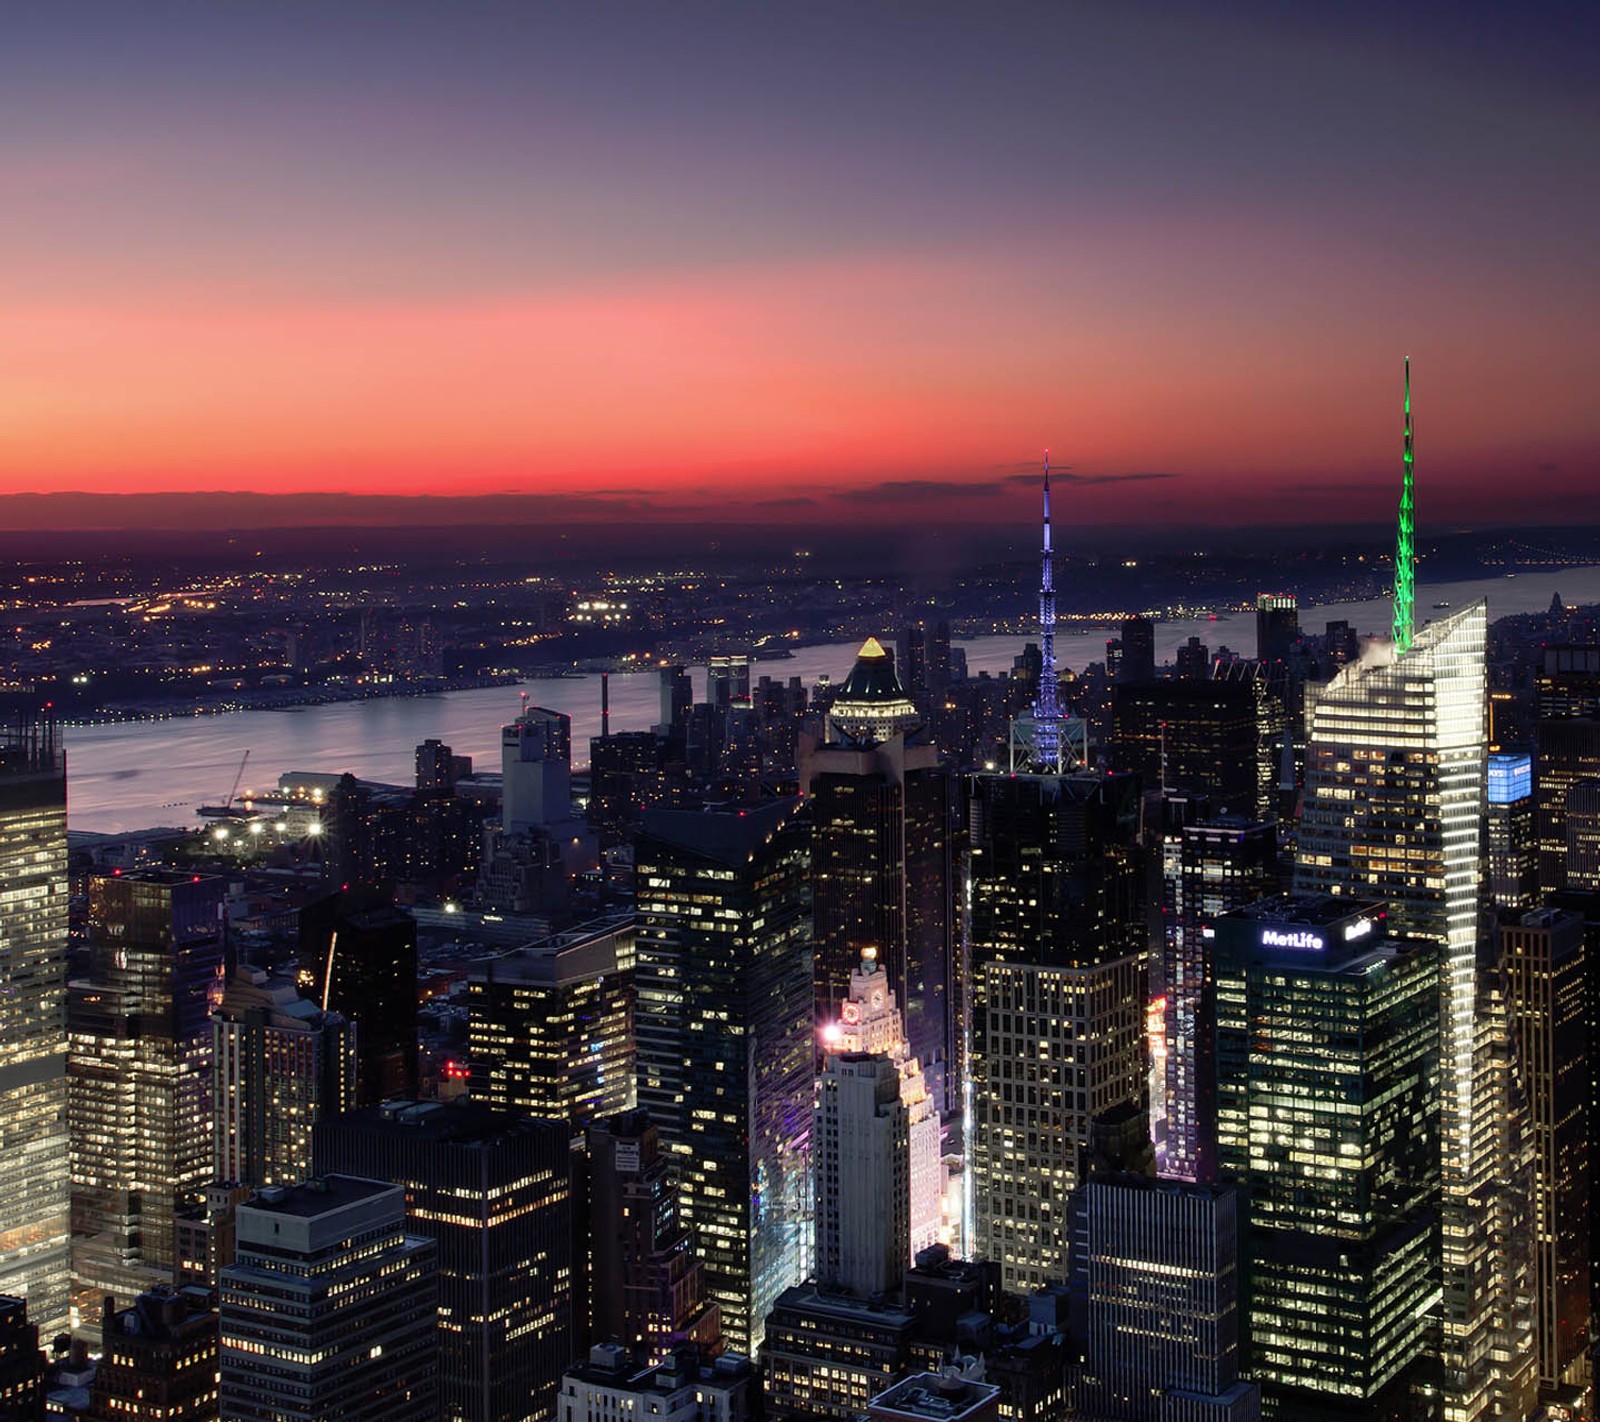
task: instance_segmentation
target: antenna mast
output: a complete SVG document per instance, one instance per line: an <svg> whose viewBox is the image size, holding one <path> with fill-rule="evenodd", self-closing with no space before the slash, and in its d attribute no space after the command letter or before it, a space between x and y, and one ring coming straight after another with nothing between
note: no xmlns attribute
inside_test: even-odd
<svg viewBox="0 0 1600 1422"><path fill-rule="evenodd" d="M1415 611L1415 576L1413 435L1409 380L1409 357L1405 358L1404 391L1404 464L1402 492L1399 506L1394 581L1393 640L1396 653L1403 654L1411 648L1414 637Z"/></svg>
<svg viewBox="0 0 1600 1422"><path fill-rule="evenodd" d="M1036 699L1033 708L1035 728L1035 757L1040 766L1059 771L1061 755L1061 714L1059 702L1059 687L1054 644L1056 615L1052 539L1049 466L1048 450L1044 457L1043 484L1043 528L1039 606L1041 642L1041 665Z"/></svg>

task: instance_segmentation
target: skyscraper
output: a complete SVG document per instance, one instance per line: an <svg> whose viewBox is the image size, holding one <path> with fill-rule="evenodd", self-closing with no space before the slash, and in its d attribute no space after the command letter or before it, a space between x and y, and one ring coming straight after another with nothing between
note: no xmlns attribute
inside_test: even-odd
<svg viewBox="0 0 1600 1422"><path fill-rule="evenodd" d="M600 921L470 966L467 993L474 1096L500 1109L567 1121L579 1129L598 1118L630 1108L634 1093L633 984L634 927L631 921L614 919Z"/></svg>
<svg viewBox="0 0 1600 1422"><path fill-rule="evenodd" d="M214 1142L212 1175L215 1180L257 1186L297 1183L311 1174L311 1130L317 1119L354 1108L356 1080L356 1048L354 1026L338 1013L325 1013L298 994L293 981L250 966L236 968L212 1017L214 1044Z"/></svg>
<svg viewBox="0 0 1600 1422"><path fill-rule="evenodd" d="M1538 893L1538 868L1531 756L1525 752L1488 755L1486 809L1487 888L1492 902L1509 908L1530 907Z"/></svg>
<svg viewBox="0 0 1600 1422"><path fill-rule="evenodd" d="M208 1014L224 988L220 913L225 887L223 879L161 869L93 877L89 887L87 976L70 984L69 1120L71 1132L74 1305L86 1327L98 1325L103 1294L135 1297L153 1284L172 1279L176 1259L176 1213L197 1203L213 1173L213 1036Z"/></svg>
<svg viewBox="0 0 1600 1422"><path fill-rule="evenodd" d="M417 982L418 978L416 922L378 890L358 889L330 895L305 906L300 913L300 965L296 983L310 1000L324 1011L334 1011L357 1024L357 1105L372 1105L392 1097L414 1096L418 1090Z"/></svg>
<svg viewBox="0 0 1600 1422"><path fill-rule="evenodd" d="M270 1187L238 1211L236 1262L222 1271L220 1291L220 1411L231 1422L307 1422L334 1417L389 1422L436 1422L439 1415L438 1289L435 1242L406 1233L403 1191L398 1186L343 1176L327 1176L290 1188Z"/></svg>
<svg viewBox="0 0 1600 1422"><path fill-rule="evenodd" d="M743 811L650 811L637 844L637 981L638 1103L650 1111L680 1171L683 1214L705 1266L707 1292L720 1308L724 1339L732 1350L751 1356L762 1340L765 1319L781 1291L807 1274L811 1249L812 1205L809 1163L815 1046L807 880L810 847L797 800L781 800Z"/></svg>
<svg viewBox="0 0 1600 1422"><path fill-rule="evenodd" d="M32 1325L51 1333L67 1326L70 1274L67 1103L67 958L68 906L65 760L52 723L35 712L21 712L0 729L0 881L6 888L0 909L0 1101L0 1295L26 1300Z"/></svg>
<svg viewBox="0 0 1600 1422"><path fill-rule="evenodd" d="M660 1363L681 1341L714 1348L720 1338L720 1317L716 1306L703 1302L704 1272L681 1216L679 1194L658 1129L642 1107L597 1121L587 1129L589 1188L592 1338L621 1340L631 1358L638 1356Z"/></svg>
<svg viewBox="0 0 1600 1422"><path fill-rule="evenodd" d="M1215 990L1213 940L1205 935L1205 926L1222 914L1271 894L1277 887L1277 840L1273 824L1225 818L1182 826L1165 850L1163 872L1161 1004L1163 1021L1165 1133L1157 1151L1162 1175L1199 1182L1215 1179Z"/></svg>
<svg viewBox="0 0 1600 1422"><path fill-rule="evenodd" d="M1154 625L1150 619L1141 615L1133 615L1123 620L1120 639L1122 651L1117 680L1132 683L1152 682L1156 676Z"/></svg>
<svg viewBox="0 0 1600 1422"><path fill-rule="evenodd" d="M577 1349L578 1321L574 1317L575 1275L583 1260L575 1256L571 1132L564 1122L528 1119L462 1100L454 1102L392 1102L319 1122L313 1136L315 1170L334 1178L356 1169L403 1188L407 1233L429 1240L437 1270L439 1402L446 1422L535 1422L553 1415L560 1376ZM241 1209L241 1258L246 1247Z"/></svg>
<svg viewBox="0 0 1600 1422"><path fill-rule="evenodd" d="M956 1110L959 1054L954 780L929 740L906 731L905 698L886 656L867 654L877 644L869 641L834 705L825 742L801 739L800 785L810 804L813 827L811 877L814 923L816 1012L819 1023L837 1019L865 950L871 949L904 1013L906 1034L941 1112Z"/></svg>
<svg viewBox="0 0 1600 1422"><path fill-rule="evenodd" d="M894 1291L910 1261L909 1111L900 1099L901 1072L885 1053L829 1053L819 1084L812 1152L816 1194L816 1278L825 1285L846 1289L860 1297Z"/></svg>
<svg viewBox="0 0 1600 1422"><path fill-rule="evenodd" d="M1258 821L1275 818L1278 757L1285 721L1283 707L1261 678L1129 682L1117 685L1114 693L1112 762L1117 769L1138 772L1148 785L1206 794L1218 810Z"/></svg>
<svg viewBox="0 0 1600 1422"><path fill-rule="evenodd" d="M1285 661L1300 637L1297 600L1292 594L1275 594L1263 593L1258 595L1256 602L1257 659L1263 662Z"/></svg>
<svg viewBox="0 0 1600 1422"><path fill-rule="evenodd" d="M1194 1417L1217 1422L1253 1422L1261 1404L1256 1386L1241 1382L1240 1212L1235 1189L1115 1174L1088 1180L1082 1188L1083 1239L1072 1260L1072 1290L1081 1299L1085 1368L1079 1391L1078 1414L1133 1419L1166 1419L1189 1402Z"/></svg>
<svg viewBox="0 0 1600 1422"><path fill-rule="evenodd" d="M874 954L868 950L851 976L850 989L837 1021L823 1025L824 1053L864 1053L885 1055L895 1066L899 1075L898 1099L907 1111L909 1257L938 1242L944 1181L939 1111L927 1088L919 1060L911 1053L896 999Z"/></svg>
<svg viewBox="0 0 1600 1422"><path fill-rule="evenodd" d="M1580 914L1556 908L1503 912L1500 919L1501 957L1508 990L1507 999L1521 1085L1530 1112L1535 1150L1533 1210L1537 1265L1539 1381L1547 1393L1585 1380L1590 1288L1588 1141L1588 1038L1584 923Z"/></svg>
<svg viewBox="0 0 1600 1422"><path fill-rule="evenodd" d="M1436 1244L1439 1162L1435 1111L1439 1032L1437 958L1432 942L1390 940L1383 905L1349 896L1269 899L1216 920L1218 1172L1248 1199L1246 1242L1251 1374L1285 1416L1301 1410L1363 1418L1404 1413L1411 1370L1429 1341L1428 1308L1438 1289Z"/></svg>
<svg viewBox="0 0 1600 1422"><path fill-rule="evenodd" d="M1494 1379L1489 1364L1490 1336L1505 1313L1484 1290L1491 1239L1482 1216L1492 1195L1489 1119L1498 1107L1477 1085L1482 1072L1477 1034L1478 923L1485 774L1485 673L1486 605L1481 601L1416 631L1409 652L1375 641L1322 688L1308 687L1306 780L1295 875L1296 890L1386 900L1392 933L1429 940L1439 946L1442 1074L1443 1361L1448 1422L1469 1422L1487 1408Z"/></svg>
<svg viewBox="0 0 1600 1422"><path fill-rule="evenodd" d="M974 775L971 786L969 867L971 1014L968 1192L976 1221L968 1252L1000 1263L1004 1288L1020 1293L1066 1277L1071 1204L1092 1119L1125 1105L1143 1111L1145 1096L1144 1030L1148 980L1143 902L1143 863L1136 842L1140 790L1136 776Z"/></svg>

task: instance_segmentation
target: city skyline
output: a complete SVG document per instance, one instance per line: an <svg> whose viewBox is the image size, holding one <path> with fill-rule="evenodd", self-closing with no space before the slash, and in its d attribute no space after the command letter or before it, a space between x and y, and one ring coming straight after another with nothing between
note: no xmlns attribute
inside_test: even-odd
<svg viewBox="0 0 1600 1422"><path fill-rule="evenodd" d="M1542 6L1537 19L1354 7L1341 22L1262 9L1201 18L1164 6L1124 15L1011 4L995 12L695 7L674 12L350 7L291 19L266 7L173 10L164 26L113 7L20 16L7 54L0 170L25 216L1 238L0 493L240 491L283 494L548 495L576 520L637 515L842 523L883 516L1005 523L1024 517L1041 448L1052 449L1065 521L1245 522L1388 517L1397 481L1395 367L1413 356L1428 520L1490 518L1516 480L1519 518L1556 515L1600 473L1600 438L1591 407L1595 195L1570 177L1592 160L1592 64L1578 7Z"/></svg>

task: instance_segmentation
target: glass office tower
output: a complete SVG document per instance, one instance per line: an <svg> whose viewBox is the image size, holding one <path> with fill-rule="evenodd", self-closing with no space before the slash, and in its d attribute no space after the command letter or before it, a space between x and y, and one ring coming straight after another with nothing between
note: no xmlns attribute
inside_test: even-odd
<svg viewBox="0 0 1600 1422"><path fill-rule="evenodd" d="M0 1295L26 1299L30 1319L47 1338L67 1326L70 1271L66 1019L68 907L65 763L52 723L26 711L0 730L0 925L0 1142Z"/></svg>

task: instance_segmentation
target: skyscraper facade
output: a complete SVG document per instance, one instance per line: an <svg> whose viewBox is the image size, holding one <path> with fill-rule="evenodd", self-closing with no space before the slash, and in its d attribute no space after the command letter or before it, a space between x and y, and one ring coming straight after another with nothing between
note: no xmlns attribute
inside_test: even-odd
<svg viewBox="0 0 1600 1422"><path fill-rule="evenodd" d="M1251 1374L1285 1416L1307 1409L1358 1416L1399 1415L1408 1404L1409 1372L1423 1355L1429 1336L1429 1308L1438 1288L1437 1255L1439 1172L1436 1102L1439 1030L1437 955L1431 942L1389 940L1383 903L1319 896L1266 900L1216 921L1218 1176L1248 1199L1246 1243Z"/></svg>
<svg viewBox="0 0 1600 1422"><path fill-rule="evenodd" d="M648 1109L679 1169L683 1213L705 1267L707 1293L720 1309L724 1339L731 1349L751 1357L763 1337L764 1321L781 1291L805 1276L810 1266L812 1222L810 1147L815 1045L808 894L809 840L797 800L780 800L742 811L650 811L636 847L638 1103Z"/></svg>
<svg viewBox="0 0 1600 1422"><path fill-rule="evenodd" d="M818 1087L812 1154L816 1196L816 1255L813 1269L819 1282L865 1297L894 1291L910 1261L909 1112L900 1099L900 1071L886 1053L829 1053Z"/></svg>
<svg viewBox="0 0 1600 1422"><path fill-rule="evenodd" d="M1241 1381L1240 1209L1235 1189L1126 1175L1110 1175L1088 1180L1083 1187L1083 1238L1073 1257L1072 1288L1081 1299L1085 1368L1079 1387L1079 1414L1154 1421L1170 1416L1172 1394L1192 1400L1196 1414L1219 1422L1252 1422L1261 1407L1257 1388Z"/></svg>
<svg viewBox="0 0 1600 1422"><path fill-rule="evenodd" d="M968 1252L999 1263L1005 1288L1022 1293L1066 1277L1071 1201L1092 1119L1122 1106L1144 1110L1144 1036L1148 972L1143 904L1143 864L1136 843L1140 786L1135 776L975 775L971 788L968 953L972 980L968 1184L975 1230Z"/></svg>
<svg viewBox="0 0 1600 1422"><path fill-rule="evenodd" d="M896 998L874 953L867 951L851 976L850 989L837 1021L824 1024L822 1035L824 1053L863 1053L887 1055L899 1074L898 1100L907 1112L909 1254L911 1258L939 1240L944 1184L940 1121L937 1106L928 1090L920 1063L910 1050Z"/></svg>
<svg viewBox="0 0 1600 1422"><path fill-rule="evenodd" d="M1534 1146L1533 1236L1536 1241L1539 1369L1540 1385L1548 1392L1586 1380L1590 1284L1588 1142L1588 1041L1584 923L1580 914L1556 908L1502 913L1499 927L1501 955L1520 1082L1530 1113Z"/></svg>
<svg viewBox="0 0 1600 1422"><path fill-rule="evenodd" d="M1285 661L1300 636L1297 600L1292 594L1258 594L1256 602L1257 659L1265 663Z"/></svg>
<svg viewBox="0 0 1600 1422"><path fill-rule="evenodd" d="M70 984L69 1118L71 1142L74 1303L87 1327L98 1324L104 1294L130 1298L174 1277L177 1211L198 1203L213 1171L213 1039L209 1014L224 988L220 912L226 884L223 879L162 869L93 877L88 890L88 974Z"/></svg>
<svg viewBox="0 0 1600 1422"><path fill-rule="evenodd" d="M689 1342L709 1350L720 1340L720 1316L717 1307L704 1302L704 1272L679 1208L679 1189L660 1141L660 1130L640 1108L599 1120L587 1128L589 1203L591 1337L622 1342L629 1355L659 1363L680 1343Z"/></svg>
<svg viewBox="0 0 1600 1422"><path fill-rule="evenodd" d="M634 927L631 920L612 917L472 965L466 984L474 1096L499 1109L566 1120L579 1129L598 1118L631 1108L634 1092L633 985Z"/></svg>
<svg viewBox="0 0 1600 1422"><path fill-rule="evenodd" d="M67 1326L70 1276L67 1104L67 957L68 905L65 759L52 723L35 712L22 712L0 730L0 882L6 886L0 910L0 1074L0 1288L0 1295L25 1300L32 1325L50 1333Z"/></svg>
<svg viewBox="0 0 1600 1422"><path fill-rule="evenodd" d="M1157 1146L1161 1174L1181 1180L1213 1180L1216 1161L1215 1126L1215 992L1213 940L1205 935L1204 927L1223 913L1272 894L1277 886L1277 843L1274 825L1225 817L1182 826L1166 850L1163 868L1162 971L1158 989L1163 1017L1165 1129Z"/></svg>
<svg viewBox="0 0 1600 1422"><path fill-rule="evenodd" d="M417 1021L417 937L415 921L380 891L360 888L330 895L305 906L300 913L300 961L297 983L305 995L322 1010L337 1012L357 1025L357 1105L374 1105L386 1099L417 1095L419 1076Z"/></svg>
<svg viewBox="0 0 1600 1422"><path fill-rule="evenodd" d="M356 1170L403 1189L406 1232L432 1242L436 1267L438 1315L437 1372L441 1413L448 1422L535 1422L553 1415L560 1376L578 1345L574 1314L575 1272L583 1266L575 1251L571 1132L563 1122L528 1119L464 1100L453 1102L390 1102L319 1122L314 1135L315 1171L334 1177ZM241 1222L240 1256L246 1248Z"/></svg>
<svg viewBox="0 0 1600 1422"><path fill-rule="evenodd" d="M434 1241L406 1233L404 1196L400 1187L364 1179L328 1175L291 1188L270 1187L238 1211L236 1262L222 1271L220 1289L220 1412L232 1422L308 1422L335 1417L364 1422L436 1422L440 1414L436 1254Z"/></svg>
<svg viewBox="0 0 1600 1422"><path fill-rule="evenodd" d="M1511 908L1531 907L1538 893L1538 869L1533 786L1532 757L1527 752L1489 754L1487 762L1486 791L1486 873L1489 896L1495 904Z"/></svg>
<svg viewBox="0 0 1600 1422"><path fill-rule="evenodd" d="M875 732L865 717L839 719L837 702L825 743L802 739L800 785L810 803L813 826L811 880L814 918L816 1009L819 1022L837 1020L865 950L872 949L904 1014L906 1034L941 1113L957 1109L959 984L956 921L955 782L931 743L887 722ZM868 661L884 694L874 705L891 705L902 696L890 665Z"/></svg>
<svg viewBox="0 0 1600 1422"><path fill-rule="evenodd" d="M1430 940L1440 948L1443 1268L1442 1354L1447 1422L1469 1422L1489 1407L1495 1379L1489 1361L1492 1334L1506 1313L1484 1289L1491 1238L1481 1215L1492 1195L1491 1118L1497 1107L1490 1094L1477 1089L1482 1070L1477 1032L1479 894L1486 764L1485 691L1486 605L1481 601L1416 631L1409 652L1376 641L1321 688L1308 688L1306 780L1295 875L1296 889L1386 900L1392 933Z"/></svg>
<svg viewBox="0 0 1600 1422"><path fill-rule="evenodd" d="M325 1013L299 994L293 981L250 966L236 968L211 1019L214 1039L213 1090L214 1118L213 1179L255 1187L295 1183L312 1174L311 1133L317 1119L355 1107L356 1057L354 1026L338 1013Z"/></svg>
<svg viewBox="0 0 1600 1422"><path fill-rule="evenodd" d="M1137 772L1150 787L1173 788L1207 795L1217 811L1263 821L1275 817L1277 756L1285 723L1283 706L1260 677L1221 680L1126 682L1115 687L1113 722L1113 762L1117 769Z"/></svg>
<svg viewBox="0 0 1600 1422"><path fill-rule="evenodd" d="M158 1286L118 1309L109 1294L104 1301L102 1332L103 1351L94 1377L86 1422L215 1422L219 1415L217 1378L218 1322L214 1299L208 1289Z"/></svg>

